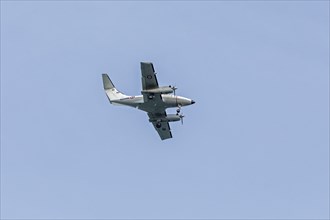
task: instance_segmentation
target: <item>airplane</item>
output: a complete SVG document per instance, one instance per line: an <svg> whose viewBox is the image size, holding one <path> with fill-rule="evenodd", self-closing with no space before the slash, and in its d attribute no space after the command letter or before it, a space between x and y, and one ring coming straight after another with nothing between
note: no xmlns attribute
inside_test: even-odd
<svg viewBox="0 0 330 220"><path fill-rule="evenodd" d="M191 99L175 95L176 86L170 86L172 85L159 87L155 70L152 63L148 62L141 62L142 84L142 88L141 95L133 96L128 96L117 90L107 74L102 74L103 84L105 92L111 104L116 105L121 105L133 107L146 112L149 117L149 122L151 122L162 140L172 138L171 128L170 130L169 122L180 121L183 125L183 119L184 115L180 114L181 107L190 105L195 103L195 101ZM177 108L176 114L166 114L166 108Z"/></svg>

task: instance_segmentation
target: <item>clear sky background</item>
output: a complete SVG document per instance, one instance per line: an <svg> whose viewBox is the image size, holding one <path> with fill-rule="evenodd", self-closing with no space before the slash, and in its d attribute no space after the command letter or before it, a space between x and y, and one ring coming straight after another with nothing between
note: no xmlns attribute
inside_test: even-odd
<svg viewBox="0 0 330 220"><path fill-rule="evenodd" d="M329 219L329 1L181 1L177 2L89 1L48 2L34 1L1 1L1 218L79 218L216 218ZM180 123L171 123L173 139L161 141L145 113L128 107L118 107L110 105L103 90L101 74L107 72L118 89L129 95L139 95L141 88L140 61L150 61L154 63L160 85L174 84L178 87L177 94L194 99L197 103L182 110L186 116L183 127Z"/></svg>

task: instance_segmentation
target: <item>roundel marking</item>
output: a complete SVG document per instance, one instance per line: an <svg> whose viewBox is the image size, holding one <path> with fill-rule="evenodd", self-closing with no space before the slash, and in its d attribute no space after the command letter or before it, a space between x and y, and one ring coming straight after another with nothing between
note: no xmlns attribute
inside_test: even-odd
<svg viewBox="0 0 330 220"><path fill-rule="evenodd" d="M148 80L149 79L152 79L152 76L151 75L147 75Z"/></svg>

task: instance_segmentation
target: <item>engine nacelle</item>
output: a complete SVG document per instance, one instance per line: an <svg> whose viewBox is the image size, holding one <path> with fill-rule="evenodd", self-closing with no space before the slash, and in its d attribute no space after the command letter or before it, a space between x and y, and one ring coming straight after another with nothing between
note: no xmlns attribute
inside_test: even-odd
<svg viewBox="0 0 330 220"><path fill-rule="evenodd" d="M166 94L173 93L174 92L173 87L169 86L163 86L158 88L146 90L142 90L142 93L151 93L162 94Z"/></svg>
<svg viewBox="0 0 330 220"><path fill-rule="evenodd" d="M178 115L176 114L169 114L164 118L159 118L149 119L150 122L171 122L178 121L182 118Z"/></svg>

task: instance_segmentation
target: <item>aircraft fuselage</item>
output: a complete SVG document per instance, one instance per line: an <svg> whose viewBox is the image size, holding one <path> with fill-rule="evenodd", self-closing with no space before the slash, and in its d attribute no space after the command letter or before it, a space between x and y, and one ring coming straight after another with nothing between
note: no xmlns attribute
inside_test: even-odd
<svg viewBox="0 0 330 220"><path fill-rule="evenodd" d="M113 101L113 104L130 106L133 107L137 108L143 111L149 112L151 108L152 109L159 108L164 108L164 109L168 108L172 108L185 106L190 105L196 103L192 100L181 96L177 96L168 94L163 94L161 95L163 102L144 102L144 100L143 95L134 96L130 96L117 100ZM152 99L152 97L149 98Z"/></svg>

